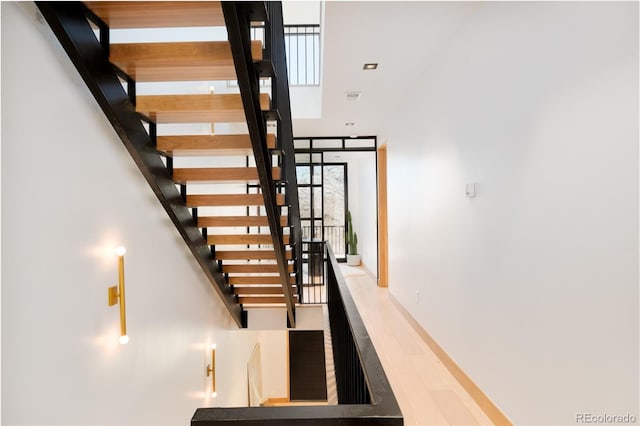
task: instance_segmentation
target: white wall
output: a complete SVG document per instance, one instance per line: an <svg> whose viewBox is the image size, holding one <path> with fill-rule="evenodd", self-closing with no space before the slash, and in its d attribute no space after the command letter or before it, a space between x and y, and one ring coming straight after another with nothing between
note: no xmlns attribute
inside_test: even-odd
<svg viewBox="0 0 640 426"><path fill-rule="evenodd" d="M390 291L516 424L575 424L577 413L638 414L638 3L580 2L507 3L482 3L460 32L428 69L398 116L388 136L389 195ZM464 182L477 182L477 199L464 197Z"/></svg>
<svg viewBox="0 0 640 426"><path fill-rule="evenodd" d="M316 119L321 117L322 90L320 86L290 86L290 98L292 117L294 120L303 119Z"/></svg>
<svg viewBox="0 0 640 426"><path fill-rule="evenodd" d="M286 1L282 3L283 15L284 24L290 25L313 24L321 24L321 17L322 3L319 1Z"/></svg>
<svg viewBox="0 0 640 426"><path fill-rule="evenodd" d="M284 330L272 330L259 332L261 348L261 352L263 380L263 392L266 398L289 398L289 385L288 381L289 373L288 334L288 330Z"/></svg>
<svg viewBox="0 0 640 426"><path fill-rule="evenodd" d="M347 162L348 184L348 208L352 215L354 230L358 235L358 250L362 257L362 263L372 274L377 275L377 203L376 194L377 190L376 181L376 157L375 152L341 152L337 153L325 153L325 162Z"/></svg>
<svg viewBox="0 0 640 426"><path fill-rule="evenodd" d="M358 196L359 212L358 219L360 223L359 226L361 230L359 234L359 249L361 253L363 265L373 274L377 277L377 197L376 156L374 152L358 153L360 163L358 168L356 177L360 183L358 193L353 195Z"/></svg>
<svg viewBox="0 0 640 426"><path fill-rule="evenodd" d="M196 408L207 406L242 406L247 404L246 363L255 343L264 339L260 333L237 330L229 315L98 106L46 25L36 23L30 4L2 3L2 409L2 425L186 425ZM118 307L107 307L107 287L117 282L117 263L112 249L121 244L129 248L125 259L129 345L118 345ZM217 399L210 400L205 369L210 342L217 342Z"/></svg>

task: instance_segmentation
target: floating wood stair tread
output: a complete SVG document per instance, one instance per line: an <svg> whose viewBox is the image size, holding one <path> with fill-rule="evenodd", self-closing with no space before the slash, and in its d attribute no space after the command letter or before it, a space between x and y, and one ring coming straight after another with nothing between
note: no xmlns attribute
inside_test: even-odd
<svg viewBox="0 0 640 426"><path fill-rule="evenodd" d="M249 244L272 244L272 239L271 234L232 234L230 235L208 235L207 241L209 245L229 245L238 244L242 245ZM284 244L289 244L289 234L283 234Z"/></svg>
<svg viewBox="0 0 640 426"><path fill-rule="evenodd" d="M278 264L272 264L227 264L223 265L222 271L225 273L279 273ZM292 264L287 265L287 269L290 273L294 272L294 265Z"/></svg>
<svg viewBox="0 0 640 426"><path fill-rule="evenodd" d="M239 295L266 295L277 294L282 295L283 290L281 285L279 286L233 286L234 294ZM291 286L292 293L296 293L297 289L295 285Z"/></svg>
<svg viewBox="0 0 640 426"><path fill-rule="evenodd" d="M228 41L209 41L205 42L140 43L126 44L111 44L110 49L110 61L139 82L168 81L228 80L236 80L236 74L230 46ZM262 41L252 41L251 47L253 60L258 61L262 59Z"/></svg>
<svg viewBox="0 0 640 426"><path fill-rule="evenodd" d="M264 205L264 199L262 194L207 194L203 195L187 195L186 203L188 207L200 207L209 206L213 207L224 206L260 206ZM284 194L276 194L276 201L281 207L285 202L285 198Z"/></svg>
<svg viewBox="0 0 640 426"><path fill-rule="evenodd" d="M146 28L212 26L225 26L221 5L220 1L167 1L160 2L138 1L94 1L84 3L112 29L129 28Z"/></svg>
<svg viewBox="0 0 640 426"><path fill-rule="evenodd" d="M198 217L198 227L234 227L238 226L243 227L251 226L260 227L265 227L269 226L267 216L204 216L202 217ZM287 216L280 216L280 226L287 226Z"/></svg>
<svg viewBox="0 0 640 426"><path fill-rule="evenodd" d="M152 95L136 96L136 111L148 117L158 123L198 123L221 122L246 122L242 100L240 94L196 94L194 95ZM260 105L263 110L268 110L270 102L268 94L260 94Z"/></svg>
<svg viewBox="0 0 640 426"><path fill-rule="evenodd" d="M249 134L232 134L230 135L193 135L171 136L161 136L157 137L157 149L172 156L192 156L215 155L226 155L253 156L253 150ZM275 135L267 134L267 147L271 149L275 148Z"/></svg>
<svg viewBox="0 0 640 426"><path fill-rule="evenodd" d="M230 285L240 285L263 284L281 284L280 277L278 276L230 276L228 281ZM295 276L289 276L289 284L295 284Z"/></svg>
<svg viewBox="0 0 640 426"><path fill-rule="evenodd" d="M253 297L238 297L238 302L241 304L285 304L285 300L284 296L255 296ZM293 297L294 301L297 301L297 293Z"/></svg>
<svg viewBox="0 0 640 426"><path fill-rule="evenodd" d="M221 167L219 168L179 168L173 170L173 180L177 183L181 184L186 183L207 183L226 182L230 183L245 182L259 182L257 168L245 167ZM280 176L280 168L272 168L272 176L274 180L279 180Z"/></svg>
<svg viewBox="0 0 640 426"><path fill-rule="evenodd" d="M216 259L221 260L275 260L275 252L272 250L226 250L222 251L216 251L215 253ZM288 260L292 259L292 254L291 250L285 250L285 256Z"/></svg>

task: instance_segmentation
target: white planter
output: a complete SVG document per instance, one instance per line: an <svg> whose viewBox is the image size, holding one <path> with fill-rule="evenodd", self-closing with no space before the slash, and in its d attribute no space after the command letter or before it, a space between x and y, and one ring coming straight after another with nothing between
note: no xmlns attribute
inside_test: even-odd
<svg viewBox="0 0 640 426"><path fill-rule="evenodd" d="M352 266L359 266L361 262L361 255L351 255L347 254L347 265Z"/></svg>

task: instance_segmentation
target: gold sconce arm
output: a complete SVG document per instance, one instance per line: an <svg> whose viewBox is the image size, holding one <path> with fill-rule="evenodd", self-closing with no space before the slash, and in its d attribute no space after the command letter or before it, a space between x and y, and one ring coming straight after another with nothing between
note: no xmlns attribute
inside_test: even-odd
<svg viewBox="0 0 640 426"><path fill-rule="evenodd" d="M212 388L211 397L214 398L217 396L216 387L216 376L215 372L216 352L216 344L211 344L210 349L211 347L211 364L207 365L206 369L207 377L211 376L212 380Z"/></svg>
<svg viewBox="0 0 640 426"><path fill-rule="evenodd" d="M121 336L120 334L120 344L126 344L129 340L126 327L126 306L125 301L124 256L127 250L123 247L117 247L116 252L119 258L118 261L118 285L116 286L109 287L108 292L108 301L109 307L119 303Z"/></svg>

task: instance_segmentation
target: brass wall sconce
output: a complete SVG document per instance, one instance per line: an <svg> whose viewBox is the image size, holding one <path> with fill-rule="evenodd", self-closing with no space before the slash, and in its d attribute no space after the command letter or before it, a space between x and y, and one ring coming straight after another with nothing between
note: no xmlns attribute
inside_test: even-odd
<svg viewBox="0 0 640 426"><path fill-rule="evenodd" d="M211 397L213 398L217 397L216 386L215 364L216 354L216 344L210 344L211 354L211 364L207 365L206 369L207 377L212 376L212 388Z"/></svg>
<svg viewBox="0 0 640 426"><path fill-rule="evenodd" d="M119 276L118 285L109 287L108 292L108 302L109 306L112 306L119 302L120 314L120 322L121 334L119 340L121 344L125 344L129 342L129 338L127 334L126 325L125 295L124 278L124 255L126 251L125 247L118 247L115 251L119 258L118 263Z"/></svg>

